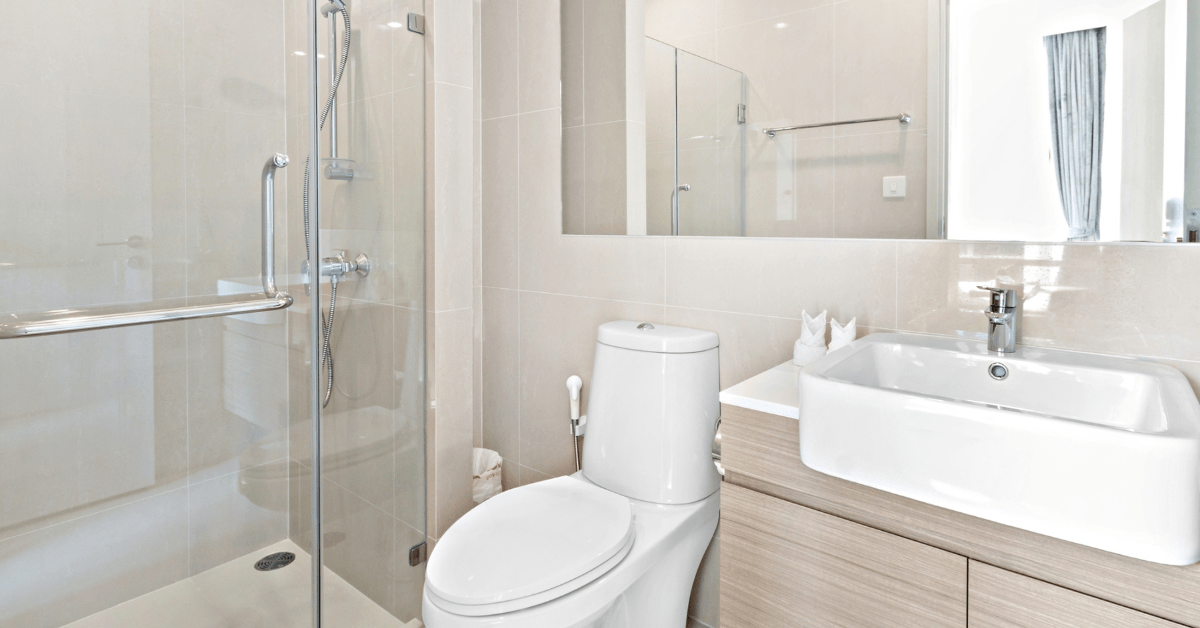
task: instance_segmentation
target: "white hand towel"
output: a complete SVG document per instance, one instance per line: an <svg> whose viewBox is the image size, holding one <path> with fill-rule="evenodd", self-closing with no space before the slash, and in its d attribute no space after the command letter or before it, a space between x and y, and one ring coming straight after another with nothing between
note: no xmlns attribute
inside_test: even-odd
<svg viewBox="0 0 1200 628"><path fill-rule="evenodd" d="M831 339L828 351L830 353L846 347L852 347L856 336L856 316L844 327L835 320L831 320Z"/></svg>
<svg viewBox="0 0 1200 628"><path fill-rule="evenodd" d="M807 311L802 311L803 327L800 339L794 344L793 363L798 366L805 366L825 355L827 351L825 339L826 319L826 311L822 311L818 316L814 318L808 315Z"/></svg>

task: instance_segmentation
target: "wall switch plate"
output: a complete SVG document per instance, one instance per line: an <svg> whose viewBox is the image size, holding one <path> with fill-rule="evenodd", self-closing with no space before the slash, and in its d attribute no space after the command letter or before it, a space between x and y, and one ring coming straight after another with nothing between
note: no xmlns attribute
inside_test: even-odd
<svg viewBox="0 0 1200 628"><path fill-rule="evenodd" d="M883 177L883 198L905 198L906 194L906 176Z"/></svg>

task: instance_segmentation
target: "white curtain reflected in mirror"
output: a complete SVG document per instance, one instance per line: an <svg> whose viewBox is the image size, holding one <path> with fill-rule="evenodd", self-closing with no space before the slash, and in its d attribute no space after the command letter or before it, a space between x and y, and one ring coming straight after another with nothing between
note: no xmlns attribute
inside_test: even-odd
<svg viewBox="0 0 1200 628"><path fill-rule="evenodd" d="M1114 241L1159 242L1187 239L1181 214L1183 206L1187 35L1187 0L1006 0L1002 2L950 0L949 23L947 234L950 239L1041 241Z"/></svg>

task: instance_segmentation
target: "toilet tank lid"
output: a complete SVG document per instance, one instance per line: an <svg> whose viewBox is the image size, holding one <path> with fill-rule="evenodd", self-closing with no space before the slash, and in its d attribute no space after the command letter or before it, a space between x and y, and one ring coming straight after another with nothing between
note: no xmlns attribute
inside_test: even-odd
<svg viewBox="0 0 1200 628"><path fill-rule="evenodd" d="M614 321L599 326L598 341L602 344L618 348L660 353L694 353L716 348L719 343L718 336L715 332L636 321Z"/></svg>

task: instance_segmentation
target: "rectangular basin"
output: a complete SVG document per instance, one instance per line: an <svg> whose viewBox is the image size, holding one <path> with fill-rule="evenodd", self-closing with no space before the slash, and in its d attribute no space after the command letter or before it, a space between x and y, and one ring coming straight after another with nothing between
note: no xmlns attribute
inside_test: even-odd
<svg viewBox="0 0 1200 628"><path fill-rule="evenodd" d="M973 516L1138 559L1175 566L1200 562L1200 403L1183 375L1172 367L1141 360L1050 349L1020 348L1013 354L989 353L984 342L900 334L873 334L802 369L799 378L800 455L805 465L819 472Z"/></svg>

